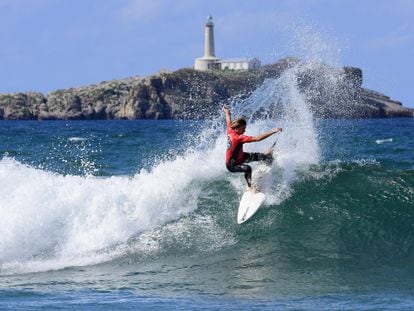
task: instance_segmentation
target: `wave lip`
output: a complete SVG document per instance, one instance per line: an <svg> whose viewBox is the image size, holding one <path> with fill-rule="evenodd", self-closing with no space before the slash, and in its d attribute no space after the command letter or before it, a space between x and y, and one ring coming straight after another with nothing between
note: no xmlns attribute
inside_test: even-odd
<svg viewBox="0 0 414 311"><path fill-rule="evenodd" d="M61 268L67 265L89 264L112 258L118 251L111 250L111 247L125 244L132 237L170 222L190 213L197 208L197 198L199 194L200 184L194 181L210 178L215 175L214 165L203 167L202 157L197 152L158 164L149 172L144 170L136 174L133 178L123 177L98 178L91 176L65 176L24 165L11 158L3 158L0 162L0 210L3 216L0 220L0 269L46 270L52 268Z"/></svg>

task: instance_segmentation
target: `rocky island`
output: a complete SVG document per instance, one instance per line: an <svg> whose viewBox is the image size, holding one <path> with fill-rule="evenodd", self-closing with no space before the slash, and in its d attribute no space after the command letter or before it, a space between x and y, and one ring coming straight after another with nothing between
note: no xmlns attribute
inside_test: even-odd
<svg viewBox="0 0 414 311"><path fill-rule="evenodd" d="M362 87L363 76L360 69L352 67L333 68L323 64L306 64L295 58L286 58L256 70L242 71L223 70L205 71L196 71L192 69L182 69L172 72L163 72L147 77L137 77L105 82L96 85L52 91L47 95L36 92L0 94L0 120L85 120L108 119L201 119L208 118L220 111L219 107L233 100L246 98L267 79L279 79L289 70L295 70L296 83L299 90L309 104L316 118L369 118L414 117L414 109L403 107L402 103L391 99L385 95Z"/></svg>

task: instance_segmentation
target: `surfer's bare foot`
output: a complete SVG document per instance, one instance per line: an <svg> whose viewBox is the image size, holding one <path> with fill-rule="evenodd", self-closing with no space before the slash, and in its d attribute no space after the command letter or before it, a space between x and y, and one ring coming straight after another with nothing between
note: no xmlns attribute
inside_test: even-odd
<svg viewBox="0 0 414 311"><path fill-rule="evenodd" d="M256 193L260 191L254 187L248 187L247 191L254 193Z"/></svg>

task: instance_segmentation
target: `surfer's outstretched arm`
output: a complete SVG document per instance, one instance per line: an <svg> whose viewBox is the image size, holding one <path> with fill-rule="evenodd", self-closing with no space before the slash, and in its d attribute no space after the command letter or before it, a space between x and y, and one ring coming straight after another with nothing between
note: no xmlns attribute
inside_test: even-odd
<svg viewBox="0 0 414 311"><path fill-rule="evenodd" d="M225 105L223 108L224 113L225 111L226 122L227 126L231 126L231 113L229 108L227 108L229 107Z"/></svg>
<svg viewBox="0 0 414 311"><path fill-rule="evenodd" d="M266 133L256 136L252 137L252 138L251 142L258 142L267 138L276 133L281 132L284 130L281 128L276 128Z"/></svg>

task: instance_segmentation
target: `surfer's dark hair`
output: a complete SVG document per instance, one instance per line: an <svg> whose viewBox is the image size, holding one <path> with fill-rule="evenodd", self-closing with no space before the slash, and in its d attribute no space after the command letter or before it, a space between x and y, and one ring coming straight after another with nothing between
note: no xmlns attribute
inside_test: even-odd
<svg viewBox="0 0 414 311"><path fill-rule="evenodd" d="M243 126L246 126L247 123L245 119L246 118L240 117L236 119L231 122L231 127L233 130L239 128Z"/></svg>

